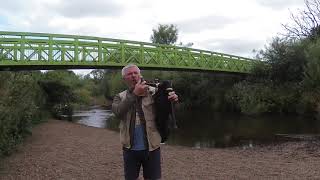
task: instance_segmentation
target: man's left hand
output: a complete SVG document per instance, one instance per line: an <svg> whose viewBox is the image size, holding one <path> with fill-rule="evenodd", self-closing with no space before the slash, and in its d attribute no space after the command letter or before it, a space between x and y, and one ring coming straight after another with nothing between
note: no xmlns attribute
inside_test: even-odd
<svg viewBox="0 0 320 180"><path fill-rule="evenodd" d="M173 91L171 92L169 92L168 97L168 99L172 102L177 102L178 100L178 95L174 93L176 92Z"/></svg>

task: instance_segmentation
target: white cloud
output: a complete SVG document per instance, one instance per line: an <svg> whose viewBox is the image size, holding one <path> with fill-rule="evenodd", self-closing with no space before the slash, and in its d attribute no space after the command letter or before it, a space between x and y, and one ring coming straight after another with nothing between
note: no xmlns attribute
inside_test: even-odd
<svg viewBox="0 0 320 180"><path fill-rule="evenodd" d="M226 27L226 26L237 22L237 19L233 18L226 17L224 16L215 15L211 16L210 16L193 19L186 20L179 22L176 23L182 33L195 33L206 30L211 29L222 29Z"/></svg>
<svg viewBox="0 0 320 180"><path fill-rule="evenodd" d="M115 1L90 0L90 1L68 0L66 1L61 1L60 3L52 4L47 4L49 9L55 13L60 15L62 16L74 18L90 17L109 16L115 17L121 15L124 10L122 6Z"/></svg>
<svg viewBox="0 0 320 180"><path fill-rule="evenodd" d="M273 10L280 10L289 8L293 6L299 6L304 2L301 0L256 0L256 2L262 6L267 7Z"/></svg>

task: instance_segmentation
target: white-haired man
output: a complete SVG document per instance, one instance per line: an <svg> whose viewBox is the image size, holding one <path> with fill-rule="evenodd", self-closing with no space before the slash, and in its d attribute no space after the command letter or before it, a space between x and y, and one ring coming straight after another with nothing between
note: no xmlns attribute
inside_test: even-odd
<svg viewBox="0 0 320 180"><path fill-rule="evenodd" d="M141 79L140 69L134 64L129 64L122 69L122 77L128 87L128 89L116 95L113 100L112 109L113 113L120 119L120 139L123 146L124 171L126 180L137 179L139 176L140 168L142 165L144 179L160 179L161 177L160 147L161 137L156 127L155 118L155 112L153 96L155 93L156 89L147 85L146 82ZM174 102L178 101L178 97L174 92L170 92L168 98L170 101Z"/></svg>

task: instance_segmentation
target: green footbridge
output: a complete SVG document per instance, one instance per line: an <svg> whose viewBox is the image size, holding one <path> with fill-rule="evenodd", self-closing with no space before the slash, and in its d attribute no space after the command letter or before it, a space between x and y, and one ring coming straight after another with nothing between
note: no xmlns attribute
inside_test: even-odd
<svg viewBox="0 0 320 180"><path fill-rule="evenodd" d="M254 64L260 61L252 59L221 53L197 49L176 46L172 46L141 42L116 39L85 36L54 34L19 32L0 31L0 70L7 70L56 69L95 69L120 68L129 63L133 63L144 69L178 70L189 71L211 71L241 73L250 73Z"/></svg>

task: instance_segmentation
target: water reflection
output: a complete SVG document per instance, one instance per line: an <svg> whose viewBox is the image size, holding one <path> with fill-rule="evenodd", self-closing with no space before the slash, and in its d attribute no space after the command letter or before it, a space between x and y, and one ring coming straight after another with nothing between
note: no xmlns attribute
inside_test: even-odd
<svg viewBox="0 0 320 180"><path fill-rule="evenodd" d="M77 122L78 123L83 124L89 126L95 127L102 128L106 127L107 121L111 115L112 115L111 110L107 110L99 108L100 107L93 107L93 108L86 110L75 111L73 115L73 120Z"/></svg>
<svg viewBox="0 0 320 180"><path fill-rule="evenodd" d="M171 133L167 144L188 146L197 148L208 147L221 147L240 146L244 148L251 148L257 144L278 141L276 134L320 134L320 121L304 118L284 116L276 116L254 117L242 116L234 114L223 114L212 112L192 112L177 113L178 127L180 128ZM110 129L118 131L119 120L113 116L110 110L105 110L99 107L95 107L88 110L76 111L73 117L79 123L91 126Z"/></svg>
<svg viewBox="0 0 320 180"><path fill-rule="evenodd" d="M275 141L279 141L277 134L320 134L320 123L319 121L306 118L283 116L276 116L254 117L242 116L234 114L225 114L210 112L186 112L182 114L177 114L177 118L179 121L179 129L172 133L168 142L168 144L176 144L198 148L203 147L220 147L241 146L250 148L257 144L274 142Z"/></svg>

